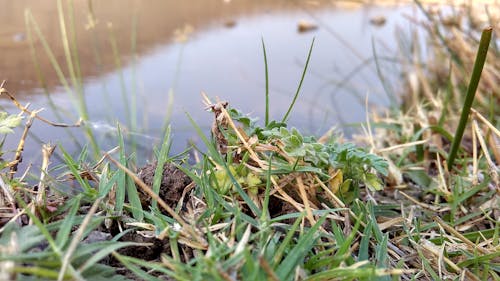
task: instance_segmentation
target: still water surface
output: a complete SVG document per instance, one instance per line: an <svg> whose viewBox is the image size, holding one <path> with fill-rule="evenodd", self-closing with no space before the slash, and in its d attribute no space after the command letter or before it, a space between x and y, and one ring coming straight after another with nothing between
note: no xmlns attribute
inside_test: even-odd
<svg viewBox="0 0 500 281"><path fill-rule="evenodd" d="M89 110L90 122L105 150L115 145L115 123L119 122L135 135L139 143L147 149L158 143L166 119L169 115L173 133L173 152L180 152L186 147L189 139L197 141L197 137L188 119L187 113L202 127L208 130L213 116L204 110L200 93L205 92L210 97L229 101L231 105L262 120L264 115L265 76L261 39L265 40L269 69L271 118L282 119L297 88L311 42L315 38L310 64L298 101L288 123L308 133L320 135L332 127L349 134L353 131L349 124L365 121L365 98L373 105L388 106L390 101L378 78L374 61L374 48L381 61L382 71L397 79L398 65L387 60L398 56L397 34L408 33L413 27L406 17L416 15L415 9L408 5L392 6L352 6L329 1L188 1L98 1L90 9L86 1L75 1L75 21L84 85L84 95ZM35 47L54 109L37 80L24 24L18 23L1 33L2 49L6 50L0 63L3 75L9 80L7 87L23 103L29 102L32 109L45 108L41 115L52 120L57 120L57 113L62 114L64 122L72 123L78 120L74 103L62 87L38 40ZM16 1L9 15L3 15L12 21L22 20L25 7L29 9L40 26L63 69L67 72L57 17L56 1ZM69 137L66 130L35 122L26 147L24 161L31 162L40 158L40 142L60 142L67 150L78 151L78 145ZM317 29L302 33L298 31L298 23L303 20L316 25ZM134 111L132 103L136 105L137 128L133 130L127 120ZM80 129L70 129L82 145L86 143ZM11 112L16 112L8 100L2 99L0 104ZM383 25L370 24L375 17L383 17L387 22ZM97 24L95 28L89 25L89 11L94 13ZM115 40L119 55L113 55L110 38ZM9 140L15 142L16 136L9 136Z"/></svg>

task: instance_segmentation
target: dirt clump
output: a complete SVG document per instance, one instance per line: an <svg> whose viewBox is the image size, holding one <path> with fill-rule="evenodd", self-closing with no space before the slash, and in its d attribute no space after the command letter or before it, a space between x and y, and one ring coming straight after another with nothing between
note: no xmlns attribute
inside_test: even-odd
<svg viewBox="0 0 500 281"><path fill-rule="evenodd" d="M167 243L168 245L168 240L163 241L154 237L147 237L140 234L136 232L129 232L119 239L124 242L149 243L149 246L131 246L120 249L118 251L120 254L145 260L155 260L159 258L164 249L164 244Z"/></svg>
<svg viewBox="0 0 500 281"><path fill-rule="evenodd" d="M192 182L191 178L173 164L171 163L164 163L163 170L159 193L159 197L164 200L167 205L173 209L175 209L180 200L186 201L186 196L183 196L185 190ZM144 183L151 187L153 186L153 181L157 164L157 162L153 162L139 169L138 176ZM140 189L138 188L142 205L145 208L151 205L151 197ZM181 203L184 205L185 202Z"/></svg>

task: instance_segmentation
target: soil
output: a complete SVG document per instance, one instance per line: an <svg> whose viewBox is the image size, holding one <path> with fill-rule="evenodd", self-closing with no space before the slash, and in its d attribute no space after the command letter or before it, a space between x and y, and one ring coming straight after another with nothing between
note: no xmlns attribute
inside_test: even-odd
<svg viewBox="0 0 500 281"><path fill-rule="evenodd" d="M164 163L162 178L159 193L160 198L164 200L169 207L175 209L182 198L185 189L192 181L186 174L171 163ZM138 176L144 183L151 187L153 186L153 182L155 171L157 166L157 162L153 162L139 169ZM151 204L151 197L138 188L140 192L142 207L148 209ZM187 197L186 195L182 203L184 205Z"/></svg>
<svg viewBox="0 0 500 281"><path fill-rule="evenodd" d="M288 202L274 196L269 197L269 212L272 218L278 217L279 216L297 212L297 209L294 207ZM295 220L296 219L286 219L280 222L288 224L293 224Z"/></svg>
<svg viewBox="0 0 500 281"><path fill-rule="evenodd" d="M141 243L148 243L152 245L148 246L134 246L123 248L118 250L119 253L123 255L139 258L143 260L149 261L153 260L158 259L163 251L164 247L168 245L168 240L161 240L154 237L147 237L140 234L136 232L129 232L119 239L122 241Z"/></svg>
<svg viewBox="0 0 500 281"><path fill-rule="evenodd" d="M159 193L160 198L164 200L167 205L174 210L181 201L183 209L189 195L184 197L186 188L188 188L192 181L188 176L174 165L170 163L165 163L163 169L162 178ZM154 237L147 237L138 232L132 231L120 238L120 241L143 243L149 243L149 246L133 246L124 248L117 250L120 254L137 258L148 261L159 261L161 254L171 255L169 242L167 238L162 240ZM138 170L138 177L148 186L152 187L155 172L157 165L157 161L146 165ZM151 205L151 197L145 193L138 187L141 203L144 209L148 209ZM139 280L132 273L123 268L123 272L116 272L133 280ZM180 248L183 254L183 258L189 257L192 254L188 248L180 244ZM112 257L109 263L112 265L119 266L119 262ZM115 231L111 230L111 232L119 231L114 224Z"/></svg>

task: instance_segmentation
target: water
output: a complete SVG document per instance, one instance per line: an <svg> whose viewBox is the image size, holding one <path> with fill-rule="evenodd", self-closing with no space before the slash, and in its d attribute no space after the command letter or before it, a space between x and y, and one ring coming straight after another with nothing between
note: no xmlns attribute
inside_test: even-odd
<svg viewBox="0 0 500 281"><path fill-rule="evenodd" d="M409 30L412 24L403 16L416 13L411 6L370 6L350 8L333 5L329 1L307 2L273 1L207 1L202 3L193 1L163 1L153 2L131 1L131 9L120 9L119 1L98 1L99 5L93 7L102 29L84 31L85 13L79 11L76 30L84 35L79 37L85 97L90 115L89 125L93 128L104 150L116 145L116 122L121 123L137 140L145 155L139 155L142 160L149 157L152 146L160 140L166 116L170 116L173 133L173 152L180 152L187 146L188 140L199 141L188 119L187 113L203 128L208 129L212 121L212 115L204 110L200 92L205 92L210 97L229 101L230 105L263 120L265 108L264 101L265 86L264 67L261 39L265 41L269 66L271 118L282 119L297 88L311 42L316 38L309 67L298 101L291 115L289 126L299 128L306 133L321 135L333 126L349 135L352 131L351 124L365 121L366 98L370 105L389 106L390 98L380 83L373 58L375 48L380 59L383 73L391 73L392 79L397 78L398 65L385 59L390 58L396 59L398 50L396 32ZM73 123L79 119L74 104L53 74L50 64L42 63L54 109L36 81L24 28L18 27L2 34L13 41L8 44L23 46L14 56L15 50L9 49L9 56L22 58L15 63L5 60L1 61L2 69L9 77L7 88L23 103L31 103L31 109L46 108L40 115L55 121L57 113L62 114L64 122ZM41 142L58 142L75 154L86 142L80 128L63 129L52 127L37 121L33 126L25 150L24 163L35 162L41 157ZM47 20L41 24L63 66L64 58L56 22ZM50 1L39 4L22 0L20 6L41 5L32 10L34 18L57 18L55 3ZM117 69L109 43L110 33L108 22L112 22L112 30L118 46L123 67ZM297 24L301 19L318 25L316 30L303 33L297 32ZM137 127L133 129L127 120L135 98ZM192 29L184 42L174 41L174 32ZM387 21L382 27L371 24L369 20L382 15ZM1 100L1 105L10 112L16 112L9 100ZM134 25L137 39L135 49L131 47ZM40 44L36 44L39 58L45 60ZM9 143L13 148L18 138L9 135ZM99 50L100 61L96 60L93 48ZM23 68L20 72L14 69L20 62ZM77 6L86 7L78 1ZM15 11L23 11L17 6Z"/></svg>

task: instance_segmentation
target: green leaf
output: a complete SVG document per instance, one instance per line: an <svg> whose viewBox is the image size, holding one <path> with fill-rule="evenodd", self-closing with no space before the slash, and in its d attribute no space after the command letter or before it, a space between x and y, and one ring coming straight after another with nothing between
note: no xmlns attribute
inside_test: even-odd
<svg viewBox="0 0 500 281"><path fill-rule="evenodd" d="M432 180L427 173L423 170L408 170L406 173L410 178L413 181L417 184L422 187L429 187L432 181Z"/></svg>
<svg viewBox="0 0 500 281"><path fill-rule="evenodd" d="M13 132L12 128L14 128L20 125L22 118L22 116L16 115L9 115L5 112L0 112L0 134L14 133Z"/></svg>
<svg viewBox="0 0 500 281"><path fill-rule="evenodd" d="M367 173L366 175L365 173L365 179L364 181L367 187L372 191L378 191L383 189L383 186L381 182L377 176L371 173Z"/></svg>

